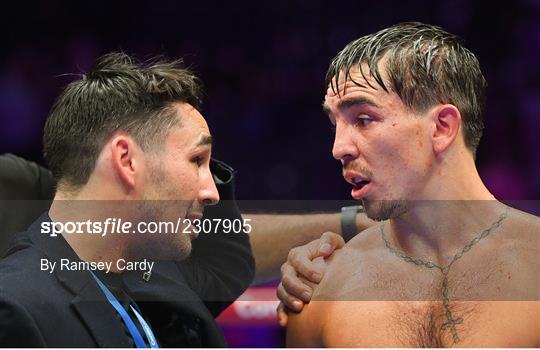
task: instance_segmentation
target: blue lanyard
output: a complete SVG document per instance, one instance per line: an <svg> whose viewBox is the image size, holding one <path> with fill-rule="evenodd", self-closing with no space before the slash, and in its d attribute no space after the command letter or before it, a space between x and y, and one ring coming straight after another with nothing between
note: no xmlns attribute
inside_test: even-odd
<svg viewBox="0 0 540 350"><path fill-rule="evenodd" d="M148 348L135 324L125 309L120 303L117 299L101 281L97 277L92 271L92 275L107 298L109 302L116 310L119 313L128 329L134 341L137 348ZM156 340L154 335L152 331L147 323L137 310L130 305L131 310L133 311L141 325L145 333L146 337L150 344L150 348L159 348Z"/></svg>

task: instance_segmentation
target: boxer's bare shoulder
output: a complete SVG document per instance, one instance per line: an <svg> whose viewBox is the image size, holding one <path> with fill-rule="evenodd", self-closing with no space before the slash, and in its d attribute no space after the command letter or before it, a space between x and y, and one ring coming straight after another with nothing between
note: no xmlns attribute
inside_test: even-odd
<svg viewBox="0 0 540 350"><path fill-rule="evenodd" d="M460 284L467 283L475 286L474 290L469 288L473 292L472 296L456 292L464 298L484 300L514 301L521 300L540 300L540 276L538 272L540 268L540 261L538 257L540 253L540 218L516 209L511 209L508 214L508 218L502 224L500 229L496 231L481 244L478 244L460 264L456 264L456 269L453 277L455 281L462 280Z"/></svg>
<svg viewBox="0 0 540 350"><path fill-rule="evenodd" d="M363 288L370 289L362 275L366 275L374 257L379 254L383 247L380 243L377 228L369 228L358 235L347 243L345 247L335 252L327 261L327 269L323 279L316 289L311 302L305 306L302 312L298 314L290 314L287 335L287 346L320 347L335 343L325 338L335 338L337 329L334 325L343 322L350 325L356 323L359 329L365 329L366 325L362 323L363 319L357 320L357 315L355 311L357 304L359 290ZM339 335L346 344L356 343L347 333L348 327L343 327L345 332ZM361 307L363 311L368 311L368 304Z"/></svg>
<svg viewBox="0 0 540 350"><path fill-rule="evenodd" d="M383 265L388 262L388 256L385 252L385 248L379 234L379 225L375 225L360 233L346 244L346 246L328 259L327 260L327 270L325 276L319 285L313 297L313 300L324 300L328 301L345 300L357 300L363 292L372 291L374 286L371 282L375 283L376 288L384 289L379 274Z"/></svg>

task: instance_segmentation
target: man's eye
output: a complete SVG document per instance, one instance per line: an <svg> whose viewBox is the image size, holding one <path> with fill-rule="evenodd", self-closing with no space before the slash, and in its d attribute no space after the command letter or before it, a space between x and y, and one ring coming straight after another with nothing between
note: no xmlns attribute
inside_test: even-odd
<svg viewBox="0 0 540 350"><path fill-rule="evenodd" d="M366 126L373 121L373 119L368 117L359 117L356 122L355 125L355 126L364 127Z"/></svg>
<svg viewBox="0 0 540 350"><path fill-rule="evenodd" d="M201 157L196 157L192 159L192 162L195 163L199 166L201 166L203 162L203 158Z"/></svg>

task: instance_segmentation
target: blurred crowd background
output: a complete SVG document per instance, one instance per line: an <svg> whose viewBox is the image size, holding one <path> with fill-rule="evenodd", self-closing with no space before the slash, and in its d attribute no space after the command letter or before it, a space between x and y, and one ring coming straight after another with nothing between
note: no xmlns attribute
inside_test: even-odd
<svg viewBox="0 0 540 350"><path fill-rule="evenodd" d="M239 199L272 200L341 200L350 198L350 188L342 179L339 163L330 156L333 137L328 119L320 109L325 90L324 77L330 60L351 40L401 21L416 20L438 25L462 37L467 47L477 55L489 85L485 118L486 130L478 152L479 170L488 187L501 199L536 200L540 198L540 121L537 114L540 109L540 0L527 0L502 2L457 0L417 1L344 1L302 0L280 1L92 1L88 2L49 0L40 2L11 1L4 4L0 24L2 43L0 59L0 153L11 152L43 164L41 153L42 130L48 111L61 88L89 68L98 56L114 50L121 50L143 59L162 54L170 58L182 57L204 81L206 96L202 110L216 138L214 156L237 168L237 195ZM231 346L283 346L283 331L277 328L273 311L275 303L234 305L221 319ZM273 294L272 288L247 292Z"/></svg>
<svg viewBox="0 0 540 350"><path fill-rule="evenodd" d="M112 50L122 50L143 59L162 54L170 58L183 57L204 81L206 93L203 110L217 141L213 155L238 169L238 197L242 199L349 199L350 188L341 178L339 164L331 157L332 135L329 122L320 109L324 91L324 76L331 58L351 40L398 22L416 20L439 25L463 38L467 47L477 55L489 85L485 118L486 130L478 154L479 169L489 188L502 199L538 199L540 195L540 122L538 116L540 109L540 1L528 0L505 2L457 0L429 1L326 1L320 0L258 1L94 1L88 2L50 0L39 2L14 1L4 4L0 31L3 36L0 60L0 153L10 152L41 162L41 133L48 111L63 86L90 67L97 57Z"/></svg>

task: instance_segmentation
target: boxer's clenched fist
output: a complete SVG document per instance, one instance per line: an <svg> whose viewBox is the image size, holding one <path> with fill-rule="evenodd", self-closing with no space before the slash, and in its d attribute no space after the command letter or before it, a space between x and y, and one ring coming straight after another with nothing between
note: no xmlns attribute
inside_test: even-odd
<svg viewBox="0 0 540 350"><path fill-rule="evenodd" d="M282 279L277 289L277 295L281 302L277 309L279 323L284 327L287 323L287 309L291 310L295 312L299 312L303 309L304 303L310 302L315 285L321 281L324 274L326 265L324 259L332 254L335 250L343 247L345 243L342 237L336 233L326 232L320 238L305 245L294 248L289 252L288 258L281 268Z"/></svg>

